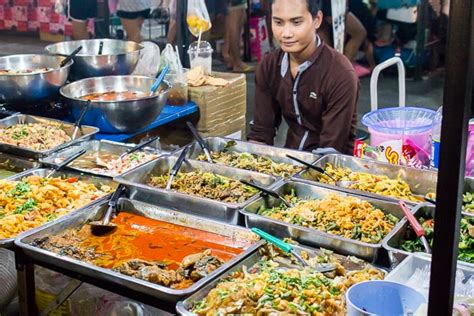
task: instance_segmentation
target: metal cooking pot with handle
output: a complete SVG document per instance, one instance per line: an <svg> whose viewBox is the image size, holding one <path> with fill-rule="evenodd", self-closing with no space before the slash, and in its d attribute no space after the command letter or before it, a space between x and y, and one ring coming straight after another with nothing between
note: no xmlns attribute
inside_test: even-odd
<svg viewBox="0 0 474 316"><path fill-rule="evenodd" d="M68 41L52 44L45 47L45 49L49 54L63 56L67 56L80 46L84 47L74 58L74 65L71 70L70 81L79 80L84 78L117 75L128 75L132 73L138 62L143 46L132 41L126 41L111 39L89 39L91 40ZM102 54L99 53L101 43L103 44L102 49Z"/></svg>
<svg viewBox="0 0 474 316"><path fill-rule="evenodd" d="M76 119L87 102L84 97L92 94L110 92L136 92L140 94L136 98L121 100L108 100L106 101L92 100L89 109L82 120L82 124L95 126L99 128L102 133L129 133L137 131L144 128L155 120L162 110L166 102L169 89L169 83L163 82L157 92L150 96L150 89L156 79L143 76L131 76L112 76L89 78L71 83L61 88L60 93L67 105L71 107L72 119Z"/></svg>

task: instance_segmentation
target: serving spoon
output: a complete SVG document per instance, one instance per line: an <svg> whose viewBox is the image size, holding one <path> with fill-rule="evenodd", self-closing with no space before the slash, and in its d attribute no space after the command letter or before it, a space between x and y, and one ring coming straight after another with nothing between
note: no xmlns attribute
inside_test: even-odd
<svg viewBox="0 0 474 316"><path fill-rule="evenodd" d="M79 157L86 153L87 149L83 149L70 156L63 161L57 165L52 166L52 168L53 170L46 175L46 178L49 178L55 174L53 173L55 173L60 170Z"/></svg>
<svg viewBox="0 0 474 316"><path fill-rule="evenodd" d="M169 190L171 189L171 186L174 178L178 172L181 167L182 163L185 161L187 152L188 151L188 147L185 147L178 158L176 162L173 166L169 173L169 177L166 185L166 189Z"/></svg>
<svg viewBox="0 0 474 316"><path fill-rule="evenodd" d="M286 207L292 207L293 205L289 203L286 199L279 194L274 191L270 190L269 190L251 182L249 182L245 180L240 180L241 183L245 185L250 186L264 193L282 201Z"/></svg>
<svg viewBox="0 0 474 316"><path fill-rule="evenodd" d="M332 176L322 168L311 164L304 161L289 154L285 155L291 159L309 168L329 177L334 183L335 181L335 185L344 188L348 188L353 184L358 183L355 181L344 180L342 181L338 181Z"/></svg>
<svg viewBox="0 0 474 316"><path fill-rule="evenodd" d="M120 184L108 202L108 208L102 220L100 221L93 221L89 223L93 235L100 236L112 231L116 229L116 225L110 222L111 217L115 213L117 202L123 191L124 191L125 187L124 185Z"/></svg>
<svg viewBox="0 0 474 316"><path fill-rule="evenodd" d="M159 136L153 137L148 140L137 145L129 149L120 155L115 161L119 161L123 160L126 156L135 152L143 148L157 140L160 137ZM96 160L95 162L97 166L104 167L108 169L112 168L111 164L104 161L100 158L99 151L97 151L95 156Z"/></svg>
<svg viewBox="0 0 474 316"><path fill-rule="evenodd" d="M170 66L166 65L151 87L149 96L151 96L155 94L161 84L164 79L165 75L168 73L169 67Z"/></svg>
<svg viewBox="0 0 474 316"><path fill-rule="evenodd" d="M209 145L204 140L199 133L193 124L189 121L185 122L192 133L194 137L199 144L203 151L209 163L213 163L212 157L211 157Z"/></svg>
<svg viewBox="0 0 474 316"><path fill-rule="evenodd" d="M432 252L429 244L425 236L425 232L423 227L422 226L414 216L403 201L400 201L399 204L410 225L417 236L421 241L425 250L425 252L429 254Z"/></svg>
<svg viewBox="0 0 474 316"><path fill-rule="evenodd" d="M86 104L82 109L79 116L74 125L73 133L72 134L71 139L74 140L76 139L77 133L79 131L81 123L86 113L90 106L91 102L91 100L88 100Z"/></svg>

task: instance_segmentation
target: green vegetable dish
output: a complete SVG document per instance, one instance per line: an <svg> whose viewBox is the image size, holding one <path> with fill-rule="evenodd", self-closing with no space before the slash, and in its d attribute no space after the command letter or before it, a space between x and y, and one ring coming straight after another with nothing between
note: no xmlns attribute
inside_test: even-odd
<svg viewBox="0 0 474 316"><path fill-rule="evenodd" d="M362 262L356 263L329 253L312 256L304 251L300 254L311 267L303 268L293 263L288 258L273 247L266 246L261 253L260 260L251 266L243 266L218 282L203 299L192 302L191 311L198 315L226 315L235 314L258 315L346 315L345 293L351 285L368 280L382 280L384 276L380 270ZM312 268L325 263L333 264L335 269L327 273L320 273Z"/></svg>
<svg viewBox="0 0 474 316"><path fill-rule="evenodd" d="M474 217L463 216L460 225L460 235L458 247L459 249L458 260L464 261L470 263L474 263ZM419 238L416 237L411 227L407 232L407 237L400 246L401 249L408 252L424 252L424 248L422 243ZM433 242L434 224L434 219L427 219L421 216L418 220L424 229L426 238L431 246Z"/></svg>
<svg viewBox="0 0 474 316"><path fill-rule="evenodd" d="M463 204L462 208L463 212L474 214L474 192L468 192L463 195Z"/></svg>

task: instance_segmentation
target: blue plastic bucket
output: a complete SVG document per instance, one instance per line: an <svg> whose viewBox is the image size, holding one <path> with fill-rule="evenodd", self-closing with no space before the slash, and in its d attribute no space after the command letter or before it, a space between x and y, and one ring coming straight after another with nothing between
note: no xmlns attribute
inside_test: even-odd
<svg viewBox="0 0 474 316"><path fill-rule="evenodd" d="M415 313L417 310L426 300L423 295L414 289L405 285L399 283L388 281L366 281L354 285L346 292L347 312L347 316L386 315L406 315L410 313Z"/></svg>

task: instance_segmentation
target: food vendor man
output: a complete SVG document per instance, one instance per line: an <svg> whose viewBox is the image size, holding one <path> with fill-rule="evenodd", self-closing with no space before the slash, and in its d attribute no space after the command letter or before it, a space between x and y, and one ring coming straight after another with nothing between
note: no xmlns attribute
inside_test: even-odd
<svg viewBox="0 0 474 316"><path fill-rule="evenodd" d="M359 80L349 60L344 56L322 42L317 33L323 18L318 0L273 0L271 5L272 15L272 32L281 47L264 57L256 72L256 88L255 92L254 117L248 137L250 141L272 145L283 116L289 127L285 147L301 150L310 151L319 148L331 147L343 153L352 154L357 118L356 110L359 91Z"/></svg>

